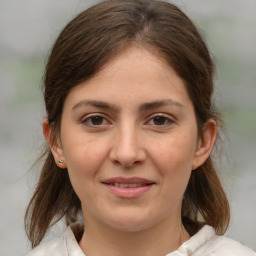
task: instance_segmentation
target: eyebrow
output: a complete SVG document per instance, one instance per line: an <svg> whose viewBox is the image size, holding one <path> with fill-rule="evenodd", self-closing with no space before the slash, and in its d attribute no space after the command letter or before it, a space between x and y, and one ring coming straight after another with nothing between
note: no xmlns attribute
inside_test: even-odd
<svg viewBox="0 0 256 256"><path fill-rule="evenodd" d="M72 109L73 111L80 107L85 106L92 106L103 109L111 109L115 110L117 108L113 105L103 101L91 100L83 100L79 102L72 107Z"/></svg>
<svg viewBox="0 0 256 256"><path fill-rule="evenodd" d="M175 106L182 108L186 107L185 106L179 102L176 101L171 99L165 99L161 100L157 100L152 102L144 103L139 107L140 111L144 111L157 108L159 107L166 106L170 105Z"/></svg>
<svg viewBox="0 0 256 256"><path fill-rule="evenodd" d="M139 107L140 112L141 111L144 111L157 108L159 107L166 106L170 105L175 106L182 108L184 108L184 105L179 102L176 101L171 99L165 99L161 100L158 100L141 104ZM107 109L116 110L116 112L118 108L115 105L107 103L108 102L93 100L83 100L79 102L72 107L72 111L73 111L83 106L92 106L103 109Z"/></svg>

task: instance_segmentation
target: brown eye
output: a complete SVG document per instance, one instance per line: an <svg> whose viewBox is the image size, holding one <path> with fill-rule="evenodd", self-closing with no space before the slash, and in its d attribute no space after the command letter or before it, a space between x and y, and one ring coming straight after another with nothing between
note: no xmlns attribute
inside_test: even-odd
<svg viewBox="0 0 256 256"><path fill-rule="evenodd" d="M154 125L163 125L167 123L165 122L168 122L167 118L162 116L156 116L158 117L154 117L153 120Z"/></svg>
<svg viewBox="0 0 256 256"><path fill-rule="evenodd" d="M101 116L95 116L91 117L91 124L94 125L102 125L104 120L105 119Z"/></svg>
<svg viewBox="0 0 256 256"><path fill-rule="evenodd" d="M83 124L89 127L95 127L99 126L99 127L103 126L108 125L110 124L107 119L103 116L99 115L91 115L89 116L82 121Z"/></svg>
<svg viewBox="0 0 256 256"><path fill-rule="evenodd" d="M171 127L175 122L171 117L172 116L162 113L158 113L160 114L156 114L149 119L145 124L148 125L153 128L162 129L166 129Z"/></svg>

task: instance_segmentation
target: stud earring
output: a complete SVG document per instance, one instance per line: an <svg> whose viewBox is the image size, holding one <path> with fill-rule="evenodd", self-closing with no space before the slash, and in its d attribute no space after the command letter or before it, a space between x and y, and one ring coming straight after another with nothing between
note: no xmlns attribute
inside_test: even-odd
<svg viewBox="0 0 256 256"><path fill-rule="evenodd" d="M60 164L64 163L64 160L60 159L62 160L58 160L58 161Z"/></svg>

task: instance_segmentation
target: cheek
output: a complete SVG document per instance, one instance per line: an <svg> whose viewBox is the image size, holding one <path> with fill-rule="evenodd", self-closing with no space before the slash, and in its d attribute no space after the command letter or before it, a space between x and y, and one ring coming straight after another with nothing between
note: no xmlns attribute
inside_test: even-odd
<svg viewBox="0 0 256 256"><path fill-rule="evenodd" d="M64 148L68 149L64 151L65 158L67 163L67 167L70 179L72 185L74 190L82 203L96 201L97 199L92 191L94 191L96 185L98 180L98 175L101 167L104 161L106 153L104 149L103 145L99 145L96 141L92 140L88 140L82 144L81 141L76 144L74 139L73 142L65 144Z"/></svg>
<svg viewBox="0 0 256 256"><path fill-rule="evenodd" d="M103 162L107 153L106 145L104 148L104 144L107 144L95 139L91 139L80 137L74 138L71 140L66 140L63 144L64 151L64 155L67 165L68 170L71 178L78 180L85 179L88 177L95 176Z"/></svg>
<svg viewBox="0 0 256 256"><path fill-rule="evenodd" d="M172 210L172 207L180 207L182 200L183 195L186 189L192 170L192 166L194 155L195 144L193 139L186 137L178 137L170 139L158 144L151 152L156 157L152 157L154 164L158 170L161 178L161 182L163 185L162 189L163 193L163 198L162 202L168 202L171 207L170 210Z"/></svg>
<svg viewBox="0 0 256 256"><path fill-rule="evenodd" d="M183 135L183 136L174 135L160 142L158 142L155 146L150 149L152 158L155 164L159 166L159 170L165 172L169 173L171 175L172 173L177 174L176 172L191 171L192 169L192 165L194 157L196 145L196 138L192 136L187 136Z"/></svg>

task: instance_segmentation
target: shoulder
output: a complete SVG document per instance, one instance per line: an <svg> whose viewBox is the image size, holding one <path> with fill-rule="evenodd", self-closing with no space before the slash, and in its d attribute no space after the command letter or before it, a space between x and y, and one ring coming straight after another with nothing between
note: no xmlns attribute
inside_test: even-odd
<svg viewBox="0 0 256 256"><path fill-rule="evenodd" d="M54 254L56 256L66 256L69 254L65 253L65 245L63 240L62 237L57 239L44 243L40 245L31 251L27 256L41 256L52 255Z"/></svg>
<svg viewBox="0 0 256 256"><path fill-rule="evenodd" d="M256 254L254 251L238 242L224 236L219 236L213 235L199 248L191 255L196 256L208 255L211 256L256 256Z"/></svg>
<svg viewBox="0 0 256 256"><path fill-rule="evenodd" d="M25 256L47 256L51 255L58 256L74 256L72 255L80 256L84 256L83 252L81 250L75 237L75 235L77 231L81 226L80 224L76 224L69 227L68 227L64 234L59 238L56 239L49 242L44 243L40 245L34 249L28 254Z"/></svg>
<svg viewBox="0 0 256 256"><path fill-rule="evenodd" d="M243 255L250 256L256 256L256 253L254 252L249 248L236 241L226 237L222 236L217 236L211 241L209 241L209 248L213 248L210 250L214 251L211 253L218 252L218 255L233 256L245 256Z"/></svg>

